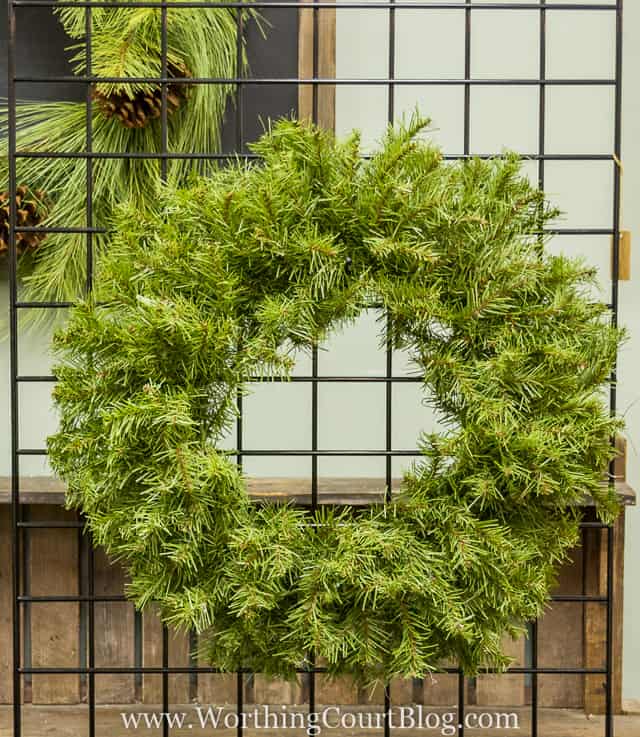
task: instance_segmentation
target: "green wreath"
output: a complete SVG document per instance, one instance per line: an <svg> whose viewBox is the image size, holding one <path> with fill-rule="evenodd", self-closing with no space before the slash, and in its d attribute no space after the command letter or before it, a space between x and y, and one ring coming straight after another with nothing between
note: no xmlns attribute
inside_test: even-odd
<svg viewBox="0 0 640 737"><path fill-rule="evenodd" d="M415 138L427 121L416 119L387 135L378 153L364 162L357 135L338 143L329 133L292 121L281 121L253 147L263 164L238 163L186 188L165 190L154 214L142 219L125 207L100 270L94 295L77 306L55 343L63 358L54 395L61 413L60 431L48 440L53 467L68 483L68 505L82 510L96 542L126 564L131 580L126 592L139 608L158 601L165 622L200 632L201 651L222 670L242 666L288 678L307 664L310 651L327 660L328 671L365 680L424 675L452 657L470 674L483 665L504 667L501 636L520 632L523 621L542 613L557 564L578 538L578 503L591 494L603 519L612 520L618 506L613 490L601 482L618 422L605 410L600 391L612 368L620 335L608 322L606 307L587 296L595 274L581 263L546 254L536 233L555 213L521 174L516 157L445 164L439 151ZM312 513L286 504L252 504L233 456L216 445L234 418L236 393L251 376L286 375L292 367L292 349L307 349L373 304L385 308L384 342L411 351L449 431L421 438L423 457L404 478L402 491L393 501L361 510L327 505Z"/></svg>

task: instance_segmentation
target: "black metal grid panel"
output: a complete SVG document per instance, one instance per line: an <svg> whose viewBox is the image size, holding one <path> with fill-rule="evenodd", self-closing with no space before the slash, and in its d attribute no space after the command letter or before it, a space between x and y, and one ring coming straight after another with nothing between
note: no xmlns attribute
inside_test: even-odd
<svg viewBox="0 0 640 737"><path fill-rule="evenodd" d="M546 161L608 161L613 169L610 228L554 228L548 232L558 235L607 235L617 244L620 230L621 138L622 0L607 3L531 2L407 2L383 0L374 4L363 2L311 2L304 7L313 10L314 47L311 79L250 77L187 79L188 84L235 84L236 92L235 150L244 156L243 125L243 96L245 85L313 85L313 118L318 119L318 90L321 85L382 85L388 89L387 121L394 121L396 88L401 85L461 85L464 89L463 151L446 159L470 157L471 88L484 85L534 86L539 89L538 126L538 150L523 155L537 163L538 183L544 187ZM86 228L58 228L54 231L86 233L86 290L92 288L94 234L92 205L93 163L97 158L151 158L159 160L163 178L166 174L168 161L175 158L226 159L229 153L179 154L167 151L167 85L181 82L167 74L167 11L184 7L224 7L236 10L238 37L237 57L242 59L243 7L283 8L296 13L300 6L295 0L268 2L188 0L181 2L167 1L39 0L8 0L9 34L8 52L9 190L15 195L17 158L38 157L83 158L86 162ZM21 686L24 679L34 674L77 674L85 679L88 705L87 733L92 737L96 734L96 674L161 674L163 711L169 711L169 676L180 673L216 673L215 667L169 667L169 638L166 626L162 633L162 666L152 667L96 667L94 603L124 601L123 595L96 596L93 546L83 545L79 596L32 596L26 593L22 546L31 528L76 528L82 540L82 521L27 521L20 503L20 461L24 456L47 455L43 449L21 447L19 439L18 390L22 382L54 382L56 377L18 374L18 316L23 309L66 309L71 303L19 301L16 267L16 232L35 229L16 227L16 202L12 196L10 211L10 315L12 571L13 587L13 736L22 737ZM160 7L162 28L162 78L137 80L162 84L161 153L104 153L92 151L91 85L100 81L117 81L117 78L97 78L91 74L92 8L115 7ZM242 399L238 396L239 419L236 436L239 465L244 456L273 455L283 456L302 455L311 458L311 508L318 507L318 458L325 456L371 456L384 458L387 489L391 487L393 457L418 455L416 451L392 449L393 384L420 379L393 375L391 350L387 347L385 376L319 376L317 349L313 352L310 376L293 376L293 381L311 383L311 448L303 451L244 449L243 444ZM86 86L86 151L75 153L33 153L16 151L16 88L19 83L48 84L58 82ZM16 30L20 7L84 6L86 12L86 76L19 76L16 72ZM388 13L388 72L386 78L331 79L319 77L319 12L323 8L372 10ZM430 11L456 10L464 14L464 78L455 79L401 79L396 76L396 14L399 9ZM546 74L547 20L549 11L615 13L615 76L610 79L551 79ZM614 150L607 154L546 153L546 92L550 86L607 86L614 89ZM351 450L320 450L318 440L318 387L321 382L382 382L385 386L385 449ZM495 10L539 12L539 76L534 79L500 79L472 78L472 19L475 13ZM79 602L85 612L86 650L83 667L26 667L23 661L23 638L20 615L33 602L60 602ZM537 624L532 622L530 666L510 668L509 673L527 675L531 678L531 737L538 737L538 676L546 674L599 674L604 676L606 695L605 737L613 737L612 689L613 571L613 528L607 528L607 587L605 596L565 595L552 597L554 601L601 602L607 606L606 661L603 668L539 667ZM618 323L618 248L613 248L610 312L613 325ZM465 680L459 668L451 667L443 671L458 674L458 722L463 722L465 703ZM314 666L300 671L308 676L308 707L313 712L316 701L315 675L325 669ZM237 714L242 713L246 670L237 673ZM616 371L611 377L609 400L611 413L616 413ZM393 696L388 686L384 692L385 712L391 706ZM605 528L598 521L583 521L582 529ZM383 729L385 737L391 733L388 720ZM166 721L162 728L164 736L170 732ZM239 719L238 736L244 733Z"/></svg>

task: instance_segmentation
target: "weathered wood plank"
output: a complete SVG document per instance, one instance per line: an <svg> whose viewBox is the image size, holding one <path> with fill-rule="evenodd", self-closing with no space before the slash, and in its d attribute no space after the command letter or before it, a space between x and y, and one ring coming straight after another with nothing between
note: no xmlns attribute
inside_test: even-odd
<svg viewBox="0 0 640 737"><path fill-rule="evenodd" d="M0 704L9 704L13 702L13 687L12 683L13 659L12 607L13 603L12 592L12 566L11 543L12 538L11 513L11 507L0 508Z"/></svg>
<svg viewBox="0 0 640 737"><path fill-rule="evenodd" d="M143 611L142 620L143 652L143 666L150 667L162 665L162 624L155 607L151 606ZM189 666L189 636L169 627L168 652L168 661L170 666L180 667ZM170 704L184 704L190 702L189 673L184 673L169 675L169 698ZM143 674L142 687L142 702L148 704L162 704L162 676L158 674Z"/></svg>
<svg viewBox="0 0 640 737"><path fill-rule="evenodd" d="M622 676L623 650L624 572L625 544L625 509L623 508L614 525L613 531L614 535L613 542L614 555L613 564L613 623L612 662L613 668L612 691L612 708L615 714L621 714L623 710Z"/></svg>
<svg viewBox="0 0 640 737"><path fill-rule="evenodd" d="M619 234L618 263L618 281L629 281L631 278L631 230L622 230ZM612 235L611 244L611 271L612 277L614 270L614 240Z"/></svg>
<svg viewBox="0 0 640 737"><path fill-rule="evenodd" d="M585 583L585 594L595 596L606 596L606 531L598 529L587 529L585 533L585 552L586 560ZM585 604L584 631L584 666L602 668L605 663L606 631L606 606L602 603L590 602ZM605 677L601 675L586 675L584 679L584 708L591 713L602 713L605 706L605 691L604 687Z"/></svg>
<svg viewBox="0 0 640 737"><path fill-rule="evenodd" d="M261 674L255 674L253 677L253 699L256 705L291 705L303 703L303 688L302 684L303 678L299 677L296 681L287 681L280 679L269 678Z"/></svg>
<svg viewBox="0 0 640 737"><path fill-rule="evenodd" d="M324 504L340 504L358 506L384 501L385 478L361 477L322 477L321 482L320 502ZM286 478L269 477L265 478L247 478L248 491L253 500L290 501L308 505L311 500L309 489L309 478ZM20 496L22 504L64 504L64 487L62 483L49 477L33 477L26 482ZM617 493L623 505L632 506L636 504L636 493L625 480L618 480L615 484ZM7 477L0 477L0 504L8 504L10 500L9 486ZM396 490L400 487L401 479L392 479L392 489ZM592 506L592 500L585 499L584 506Z"/></svg>
<svg viewBox="0 0 640 737"><path fill-rule="evenodd" d="M205 705L233 705L237 703L237 678L236 674L227 673L221 674L205 674L199 673L198 678L197 697L198 703ZM200 664L206 667L207 663L204 662Z"/></svg>
<svg viewBox="0 0 640 737"><path fill-rule="evenodd" d="M564 603L558 605L541 620L539 650L540 665L604 665L605 606L600 603L586 604L584 631L581 621L582 604ZM96 631L97 661L104 655L106 660L99 664L130 665L133 657L133 611L130 604L96 604ZM541 702L565 706L579 705L581 697L591 712L601 711L604 703L603 676L595 675L585 679L581 676L544 676L539 679ZM621 709L622 587L624 531L624 516L616 522L614 554L614 709ZM334 478L322 480L328 487L323 502L365 504L382 497L384 481L377 478ZM436 682L402 687L402 703L413 701L436 704L449 704L457 701L457 676L435 675ZM606 594L606 534L596 530L588 532L587 593ZM294 499L299 488L308 488L308 479L249 479L249 491L255 499ZM317 693L325 703L382 703L381 693L376 692L370 697L360 692L354 697L352 687L345 683L331 682L319 676ZM288 684L273 683L257 675L253 681L255 701L266 703L296 703L300 690ZM477 703L507 703L512 701L506 679L499 676L481 676L476 685ZM235 675L203 676L199 696L212 694L215 703L235 703ZM9 664L11 631L10 568L6 571L7 583L0 595L9 596L8 604L0 614L0 644L7 643L0 651L0 661ZM64 536L77 547L77 539L73 530L35 530L30 533L37 546L31 552L37 556L48 555L48 545L55 545L56 536ZM562 569L559 590L565 593L582 593L580 551L575 551L575 563ZM38 627L38 611L64 619L68 637L72 637L67 627L71 610L77 622L78 612L75 603L48 603L31 607ZM96 593L122 593L122 575L114 577L111 567L105 563L101 575L97 564ZM59 481L45 477L41 488L36 478L23 483L23 491L43 494L48 501L64 487ZM130 701L134 695L132 676L98 676L98 701L110 701L116 698L103 684L117 680L126 683ZM101 640L100 628L103 624L107 630L129 629L127 637L119 638L122 654L127 650L126 657L116 657L111 644ZM181 701L184 694L188 694L188 675L171 677L172 700ZM625 442L619 438L618 445L623 454L615 463L614 473L620 489L625 483ZM32 554L31 569L47 584L49 579L60 585L63 580L59 576L46 574ZM182 665L188 661L186 640L171 647ZM38 679L56 680L70 677L76 684L76 676L35 676L35 698L51 698L38 692ZM55 519L55 513L63 511L44 508L34 512L34 519ZM145 663L155 662L160 654L146 640ZM494 678L502 691L491 696L485 688L484 679ZM67 573L77 577L77 548L73 563L66 567ZM10 534L0 538L7 551L4 560L9 561ZM43 653L37 635L34 639L34 658ZM146 703L154 702L153 687L149 682ZM64 650L64 655L77 657L77 647ZM4 507L4 526L9 525L10 509ZM116 625L112 614L119 609L127 615L114 617L121 622ZM47 536L52 538L38 549L38 541ZM5 678L5 698L10 698L6 684L11 682ZM581 641L583 650L581 660L577 655ZM578 695L581 681L584 685L582 696ZM47 589L44 594L61 593ZM392 692L392 702L399 702ZM0 677L0 698L2 694L2 682ZM77 578L72 582L77 591ZM581 630L581 639L574 634ZM396 487L401 480L393 479ZM560 653L554 643L560 643ZM303 493L298 501L306 500ZM160 676L153 676L160 684Z"/></svg>
<svg viewBox="0 0 640 737"><path fill-rule="evenodd" d="M315 688L316 702L317 706L332 705L341 705L352 706L359 705L382 706L384 702L384 690L382 686L371 689L359 687L348 677L331 678L323 674L316 674ZM308 677L299 678L297 682L290 682L267 678L257 673L254 678L255 704L305 704L309 698L309 690ZM410 679L395 679L391 685L391 699L394 704L408 704L414 702L414 681Z"/></svg>
<svg viewBox="0 0 640 737"><path fill-rule="evenodd" d="M582 628L583 614L583 604L578 602L555 602L538 621L538 664L542 667L582 667L584 636ZM584 676L568 674L539 676L539 701L541 706L581 707L583 703L583 690ZM582 590L583 548L576 548L570 552L570 560L559 569L558 582L554 590L555 594L580 594Z"/></svg>
<svg viewBox="0 0 640 737"><path fill-rule="evenodd" d="M95 658L96 666L108 666L125 667L134 665L134 606L128 602L99 602L94 604L95 638ZM96 676L96 703L132 703L135 699L135 683L133 674L101 674ZM116 563L112 563L102 548L97 548L94 557L95 570L94 587L95 595L118 595L123 593L125 577L122 567Z"/></svg>
<svg viewBox="0 0 640 737"><path fill-rule="evenodd" d="M389 686L389 694L392 707L417 703L421 703L423 683L416 679L405 679L397 678L392 680ZM358 697L355 704L371 706L371 709L384 707L384 687L380 684L373 689L362 687L358 688Z"/></svg>
<svg viewBox="0 0 640 737"><path fill-rule="evenodd" d="M365 699L367 694L359 689L351 677L345 677L331 678L325 674L316 674L316 703L318 706L323 705L354 705L360 703L368 703ZM319 660L317 665L321 666L322 662Z"/></svg>
<svg viewBox="0 0 640 737"><path fill-rule="evenodd" d="M328 79L334 79L336 72L336 8L331 8L318 9L318 37L317 41L318 67L318 77ZM313 77L314 67L314 10L299 9L298 74L300 79L308 79ZM335 127L335 85L331 84L317 85L317 123L321 127L332 131ZM300 84L298 88L298 119L313 119L313 85ZM310 0L301 0L301 4L310 2Z"/></svg>
<svg viewBox="0 0 640 737"><path fill-rule="evenodd" d="M35 596L79 595L79 552L77 529L36 529L29 530L29 561L30 593ZM37 667L79 667L79 635L80 621L79 604L75 602L44 602L31 604L31 634L32 666ZM32 678L32 700L34 704L69 704L78 702L80 697L80 680L78 674L34 674ZM31 519L35 521L65 521L77 519L75 513L63 510L55 506L47 506L32 509Z"/></svg>
<svg viewBox="0 0 640 737"><path fill-rule="evenodd" d="M198 673L197 680L197 700L199 704L208 705L232 705L237 704L238 681L237 674L233 673ZM197 661L199 667L208 667L212 664L198 654ZM246 698L246 683L247 679L246 675L243 679L242 697Z"/></svg>
<svg viewBox="0 0 640 737"><path fill-rule="evenodd" d="M429 706L450 706L458 704L459 678L458 674L447 673L434 673L424 679L422 687L422 702L417 702ZM465 694L468 694L468 679L465 679ZM447 667L456 666L452 662L442 664Z"/></svg>
<svg viewBox="0 0 640 737"><path fill-rule="evenodd" d="M515 706L525 704L525 680L523 675L513 674L480 674L476 680L476 705L491 706ZM514 640L509 637L503 637L503 647L506 654L513 658L513 666L524 666L526 641L524 635Z"/></svg>
<svg viewBox="0 0 640 737"><path fill-rule="evenodd" d="M613 577L612 581L613 597L612 660L612 708L615 714L622 712L622 686L623 592L625 517L624 512L616 520L613 529ZM593 596L607 596L607 572L608 540L609 530L594 529L586 530L585 547L586 564L585 577L585 594ZM606 663L607 609L604 602L589 602L585 604L584 629L584 663L586 668L604 668ZM584 707L589 713L600 714L605 712L606 706L605 675L595 674L584 676Z"/></svg>
<svg viewBox="0 0 640 737"><path fill-rule="evenodd" d="M391 703L395 705L403 705L416 703L416 686L421 683L415 679L407 679L397 678L392 680L390 687L390 693ZM419 698L419 690L418 695Z"/></svg>

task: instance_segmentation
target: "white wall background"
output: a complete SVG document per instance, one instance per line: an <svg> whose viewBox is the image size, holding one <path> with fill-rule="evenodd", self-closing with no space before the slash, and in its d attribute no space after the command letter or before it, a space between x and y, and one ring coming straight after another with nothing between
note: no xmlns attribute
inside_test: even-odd
<svg viewBox="0 0 640 737"><path fill-rule="evenodd" d="M464 13L456 10L396 10L396 78L464 78ZM472 77L513 79L539 77L539 11L525 10L515 12L486 9L472 13ZM615 74L615 14L596 11L547 12L547 77L552 78L613 78ZM548 87L546 102L546 153L608 154L613 151L614 92L612 87ZM507 147L525 154L538 152L538 90L536 86L472 87L470 141L471 153L498 153ZM612 228L612 165L608 162L546 162L544 184L549 196L565 212L561 228ZM640 2L627 0L624 13L623 134L623 193L622 226L634 232L636 255L640 246L640 144L636 135L640 127ZM637 257L632 265L632 280L620 283L620 318L631 334L620 355L618 405L627 422L629 484L640 491L640 385L637 379L640 358L640 262ZM338 78L386 77L388 73L388 12L346 10L338 12L337 51ZM463 152L463 86L396 86L395 114L411 113L415 106L432 118L435 129L431 135L449 155ZM623 692L626 699L640 699L640 590L635 584L640 554L640 512L631 508L627 514L626 566ZM374 146L385 127L388 101L386 86L337 86L337 130L342 134L357 126L363 130L365 145ZM550 249L584 257L600 270L603 297L608 300L610 289L610 239L606 236L564 236L552 238ZM414 422L415 406L410 404L396 408L395 423ZM535 163L526 167L534 182L538 179Z"/></svg>
<svg viewBox="0 0 640 737"><path fill-rule="evenodd" d="M400 78L463 77L464 64L464 14L459 11L397 10L396 74ZM472 76L513 78L538 77L538 13L534 11L503 12L487 9L473 14ZM610 153L613 147L613 90L608 87L547 88L547 152ZM530 154L537 151L538 91L536 86L472 88L471 147L475 153L498 153L506 147ZM614 17L610 12L548 12L548 77L613 77ZM320 384L320 448L384 448L384 384ZM246 402L245 443L246 448L297 449L310 447L310 385L299 384L260 386ZM611 164L607 162L546 163L546 188L550 197L565 210L564 227L611 227ZM640 247L640 209L633 206L640 196L640 144L634 134L640 127L640 99L636 92L640 78L640 3L628 0L625 7L623 225L636 233L636 253ZM640 490L640 385L636 379L640 358L640 262L635 258L632 281L620 284L621 318L632 334L620 357L619 410L626 416L629 444L628 481ZM387 77L387 15L386 11L339 10L336 36L338 77ZM396 114L409 113L416 107L433 118L434 130L429 134L451 155L463 151L463 86L398 86L396 93ZM320 355L321 374L384 375L384 355L378 348L375 315L365 314L354 327L335 337ZM640 589L633 586L640 555L640 512L629 510L626 559L624 697L640 699L640 628L633 626L640 617ZM361 127L366 147L371 148L386 126L387 87L337 86L337 129L340 134ZM434 427L434 416L421 403L420 389L411 383L394 386L393 449L413 449L418 431ZM20 444L24 447L43 447L47 435L56 429L47 384L21 384L20 401ZM583 256L600 268L605 299L610 289L608 238L559 236L550 247ZM320 458L320 476L384 476L383 458ZM247 473L265 476L309 476L309 458L269 458L246 458ZM48 373L47 334L20 335L19 373ZM6 419L6 432L0 435L0 475L9 474L9 388L7 343L0 348L0 372L5 390L0 397L0 411ZM24 476L47 474L46 459L25 456L21 462ZM394 373L409 370L404 356L396 356ZM310 362L302 356L297 372L309 374ZM394 475L399 475L407 460L394 460ZM7 304L6 280L2 278L0 298ZM537 171L534 163L527 168L535 182Z"/></svg>
<svg viewBox="0 0 640 737"><path fill-rule="evenodd" d="M634 249L631 281L621 284L620 305L622 320L629 330L630 338L620 357L619 405L626 418L629 453L627 472L629 483L640 492L640 384L638 380L640 365L640 207L640 143L636 134L640 128L640 97L637 92L640 79L640 3L634 0L626 3L624 14L623 131L622 163L624 167L622 199L622 220L624 227L630 229L634 237ZM623 697L630 699L640 699L640 588L637 584L640 559L640 509L629 510L627 517L625 562L626 574L624 617Z"/></svg>

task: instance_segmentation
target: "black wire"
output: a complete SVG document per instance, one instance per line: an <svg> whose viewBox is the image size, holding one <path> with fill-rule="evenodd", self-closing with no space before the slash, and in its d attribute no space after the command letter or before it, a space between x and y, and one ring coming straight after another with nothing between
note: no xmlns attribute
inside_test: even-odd
<svg viewBox="0 0 640 737"><path fill-rule="evenodd" d="M21 703L22 676L36 674L76 674L88 676L89 735L96 735L95 674L162 674L163 709L168 711L170 674L220 673L219 669L196 666L170 667L168 631L163 625L162 666L154 667L96 668L94 604L127 601L125 595L96 595L94 549L87 545L86 583L78 596L31 596L21 592L21 536L30 529L82 528L82 521L25 521L21 514L19 481L21 456L46 455L44 450L19 447L18 387L21 382L56 381L54 376L21 376L18 372L17 311L24 309L62 309L72 306L72 302L27 302L18 300L16 262L16 232L70 233L87 234L87 290L93 285L93 236L106 230L93 226L92 198L94 182L93 161L104 159L158 159L162 177L166 178L170 160L227 160L240 154L247 159L258 158L243 151L243 89L251 86L312 84L313 94L313 120L318 121L320 88L327 85L386 86L388 90L388 120L392 123L395 112L395 89L399 86L462 86L464 90L464 150L460 155L446 154L445 160L470 159L471 91L474 86L537 86L540 92L538 152L522 156L538 162L539 183L543 186L545 161L609 161L615 167L612 228L551 229L544 232L556 235L620 235L620 172L618 164L621 154L622 0L601 4L548 2L513 3L431 2L311 2L306 8L313 12L314 44L312 77L247 78L242 70L243 9L280 8L298 11L298 0L267 2L212 2L196 0L181 2L37 0L9 0L8 81L8 125L9 191L15 195L17 159L35 158L85 159L87 168L86 228L16 227L15 197L11 202L9 241L10 256L11 462L13 629L13 736L22 736ZM93 84L103 81L118 82L121 78L92 76L91 70L92 8L161 8L162 40L161 78L125 78L131 82L160 82L162 94L161 152L96 152L92 150L91 93ZM313 355L311 376L293 377L293 381L310 382L312 394L312 441L310 450L253 450L243 448L242 396L238 396L237 450L240 467L244 456L307 456L311 458L311 512L318 508L318 458L330 456L377 456L385 458L385 483L390 494L393 457L417 456L420 451L392 449L392 391L394 383L423 381L420 377L397 377L392 374L392 353L388 345L384 377L319 376L317 349ZM236 9L238 39L236 77L169 78L167 56L167 9L214 7ZM16 88L19 83L49 84L58 82L87 85L86 150L81 152L29 152L16 150ZM465 13L465 70L463 79L396 79L395 74L395 13L399 10L458 10ZM544 14L548 11L616 12L616 70L614 79L546 79ZM319 75L319 11L324 8L376 11L389 13L389 71L387 78L342 79L324 78ZM87 68L84 76L56 76L16 75L16 8L53 7L85 8ZM545 91L548 86L613 86L616 98L614 154L545 154ZM514 11L541 10L539 78L525 79L473 79L471 72L471 21L474 13L499 9ZM235 153L173 153L168 150L167 84L236 84ZM318 388L321 382L384 382L386 415L384 450L322 450L318 448L319 399ZM75 668L31 668L21 664L20 610L24 607L64 601L87 604L87 666ZM598 602L607 604L606 663L604 668L538 668L536 628L534 623L532 667L512 668L507 672L532 676L532 736L536 736L538 709L537 677L541 674L601 674L606 676L606 737L613 737L612 700L613 653L613 562L614 538L612 529L607 534L607 596L555 595L553 601ZM309 710L316 710L316 674L327 670L316 665L312 655L310 665L298 670L309 677ZM618 320L618 251L614 248L612 290L610 307L614 326ZM465 680L459 668L444 668L444 672L458 675L459 722L464 722ZM244 705L244 677L251 672L241 667L237 671L237 711L239 715ZM583 520L581 528L603 530L609 527L598 522ZM610 394L611 412L616 412L615 371ZM391 705L391 692L385 687L385 712Z"/></svg>

